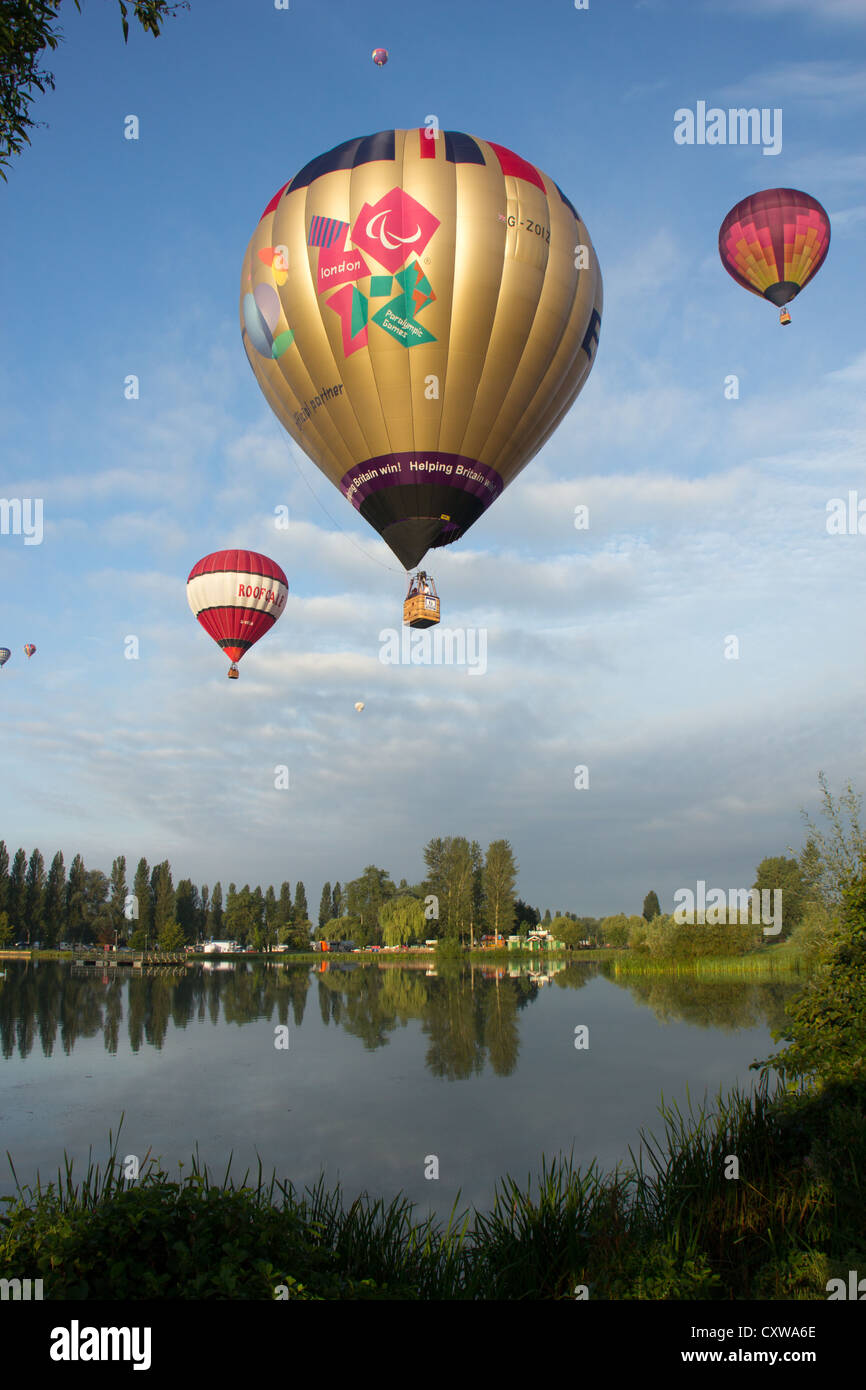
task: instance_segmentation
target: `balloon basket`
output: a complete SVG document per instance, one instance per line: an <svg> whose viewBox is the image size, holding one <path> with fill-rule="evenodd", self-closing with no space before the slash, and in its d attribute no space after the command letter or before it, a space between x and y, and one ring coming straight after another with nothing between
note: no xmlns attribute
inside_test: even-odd
<svg viewBox="0 0 866 1390"><path fill-rule="evenodd" d="M232 664L229 669L227 673L229 679L233 680L237 680L239 677L239 673L238 669L236 665Z"/></svg>
<svg viewBox="0 0 866 1390"><path fill-rule="evenodd" d="M432 579L422 571L410 583L409 592L404 602L403 611L403 624L416 629L424 629L440 622L440 602Z"/></svg>

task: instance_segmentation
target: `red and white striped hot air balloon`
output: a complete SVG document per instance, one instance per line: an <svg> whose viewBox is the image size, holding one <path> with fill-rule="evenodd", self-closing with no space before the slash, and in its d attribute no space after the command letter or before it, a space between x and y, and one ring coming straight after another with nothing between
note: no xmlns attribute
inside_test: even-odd
<svg viewBox="0 0 866 1390"><path fill-rule="evenodd" d="M288 592L288 581L280 566L263 554L242 550L224 550L207 555L192 568L187 581L187 596L190 607L199 622L230 659L229 678L238 679L237 664L246 652L269 630L284 611Z"/></svg>

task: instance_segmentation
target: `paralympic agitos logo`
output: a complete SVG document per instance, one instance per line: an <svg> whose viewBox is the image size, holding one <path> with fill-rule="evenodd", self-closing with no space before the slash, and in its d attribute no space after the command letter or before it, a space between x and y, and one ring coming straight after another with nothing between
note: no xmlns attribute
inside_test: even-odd
<svg viewBox="0 0 866 1390"><path fill-rule="evenodd" d="M351 242L355 248L367 252L392 274L396 273L410 253L421 254L440 224L439 220L399 186L395 186L374 204L365 203L356 219L351 232Z"/></svg>

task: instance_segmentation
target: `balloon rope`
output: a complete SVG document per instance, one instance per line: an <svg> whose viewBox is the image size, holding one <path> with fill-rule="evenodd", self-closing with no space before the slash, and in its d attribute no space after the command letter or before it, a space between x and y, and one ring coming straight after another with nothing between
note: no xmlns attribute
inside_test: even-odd
<svg viewBox="0 0 866 1390"><path fill-rule="evenodd" d="M365 557L392 572L400 574L405 572L397 569L369 554L333 517L312 488L293 453L289 453L299 473L312 495L336 529L348 539Z"/></svg>

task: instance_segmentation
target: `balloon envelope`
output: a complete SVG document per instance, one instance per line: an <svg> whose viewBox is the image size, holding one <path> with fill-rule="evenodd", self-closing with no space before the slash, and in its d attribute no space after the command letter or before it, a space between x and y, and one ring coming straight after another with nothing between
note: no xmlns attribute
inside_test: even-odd
<svg viewBox="0 0 866 1390"><path fill-rule="evenodd" d="M356 702L354 707L357 712L361 712L365 707L364 702Z"/></svg>
<svg viewBox="0 0 866 1390"><path fill-rule="evenodd" d="M288 590L288 582L282 568L263 554L241 550L226 550L207 555L192 568L187 581L188 604L202 626L234 664L269 630L284 611Z"/></svg>
<svg viewBox="0 0 866 1390"><path fill-rule="evenodd" d="M37 649L35 645L31 644L27 644L24 648L24 652L28 659L32 657L35 653Z"/></svg>
<svg viewBox="0 0 866 1390"><path fill-rule="evenodd" d="M798 190L779 188L756 193L738 203L725 217L719 232L719 253L725 269L744 288L767 299L780 308L792 300L823 264L830 243L830 223L828 213L816 199Z"/></svg>
<svg viewBox="0 0 866 1390"><path fill-rule="evenodd" d="M372 53L372 59L375 64L380 67L385 65L388 60L388 51L383 48L375 48Z"/></svg>
<svg viewBox="0 0 866 1390"><path fill-rule="evenodd" d="M5 648L0 648L0 669L11 658L11 650L4 647Z"/></svg>
<svg viewBox="0 0 866 1390"><path fill-rule="evenodd" d="M467 531L542 446L572 405L592 369L601 325L602 277L588 231L573 205L549 176L501 145L452 131L424 129L387 131L346 142L312 161L278 191L264 211L246 253L241 281L241 326L245 350L260 387L287 432L383 538L406 568L414 568L429 548L449 544Z"/></svg>

